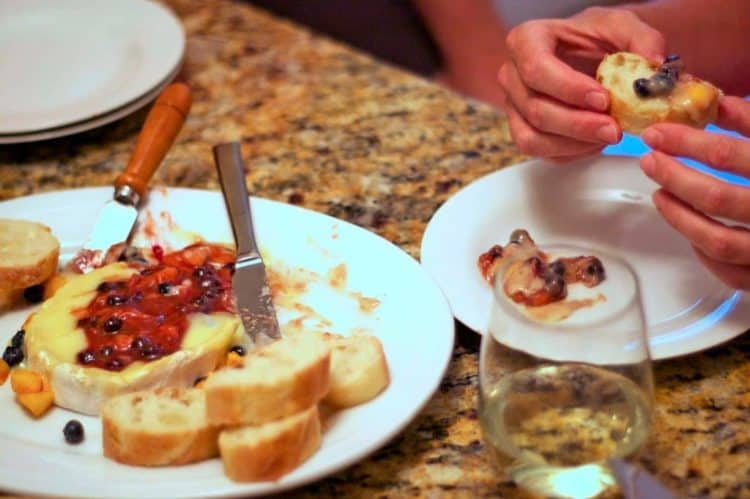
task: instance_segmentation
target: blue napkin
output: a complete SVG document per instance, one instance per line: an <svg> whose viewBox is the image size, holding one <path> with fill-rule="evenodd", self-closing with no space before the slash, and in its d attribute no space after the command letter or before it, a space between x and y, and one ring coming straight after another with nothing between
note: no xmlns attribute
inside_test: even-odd
<svg viewBox="0 0 750 499"><path fill-rule="evenodd" d="M607 147L603 150L603 154L625 156L632 156L639 157L651 150L639 137L627 134L623 134L623 138L620 143ZM730 183L745 186L750 186L750 179L741 176L720 171L692 159L681 157L679 159L685 164L698 170L723 180ZM744 138L740 134L722 129L713 125L709 125L705 130L720 133L740 138Z"/></svg>

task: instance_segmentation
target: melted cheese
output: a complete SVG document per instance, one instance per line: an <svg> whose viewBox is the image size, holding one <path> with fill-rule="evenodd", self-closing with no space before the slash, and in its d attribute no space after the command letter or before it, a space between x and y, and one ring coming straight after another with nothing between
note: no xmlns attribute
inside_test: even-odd
<svg viewBox="0 0 750 499"><path fill-rule="evenodd" d="M122 263L114 263L84 275L74 277L61 288L30 317L25 325L26 362L30 368L44 373L49 377L57 405L88 414L97 414L102 403L112 396L137 390L168 386L192 386L195 380L216 368L223 360L225 353L231 345L244 341L239 319L229 313L192 314L179 351L150 362L135 362L118 372L80 365L76 359L79 352L87 347L87 340L83 330L78 327L73 311L86 307L95 296L97 286L104 281L125 279L135 272Z"/></svg>

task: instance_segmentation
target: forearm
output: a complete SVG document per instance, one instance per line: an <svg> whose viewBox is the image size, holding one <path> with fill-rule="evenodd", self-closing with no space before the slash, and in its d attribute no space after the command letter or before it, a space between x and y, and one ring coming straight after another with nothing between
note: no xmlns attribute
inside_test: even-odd
<svg viewBox="0 0 750 499"><path fill-rule="evenodd" d="M689 72L712 82L724 90L726 94L745 95L750 94L750 51L747 47L750 36L750 0L656 0L651 2L624 6L636 13L641 19L663 33L666 39L668 53L678 53L685 61Z"/></svg>
<svg viewBox="0 0 750 499"><path fill-rule="evenodd" d="M446 0L413 0L439 47L446 66L453 68L467 67L474 64L493 64L497 70L505 59L505 38L507 31L502 22L495 13L490 0L470 0L466 1Z"/></svg>

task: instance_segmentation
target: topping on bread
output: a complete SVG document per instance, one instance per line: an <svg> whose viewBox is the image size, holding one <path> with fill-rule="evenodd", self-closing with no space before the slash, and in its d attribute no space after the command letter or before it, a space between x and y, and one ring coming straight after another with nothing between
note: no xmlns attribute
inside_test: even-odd
<svg viewBox="0 0 750 499"><path fill-rule="evenodd" d="M618 52L604 57L597 70L597 79L610 93L610 113L625 131L638 134L652 124L660 122L674 122L702 128L716 119L718 112L718 103L722 93L717 87L684 71L684 65L677 55L668 56L660 65L636 54L624 52Z"/></svg>
<svg viewBox="0 0 750 499"><path fill-rule="evenodd" d="M282 338L243 358L244 365L239 367L225 367L213 373L206 381L204 388L207 398L208 421L217 425L258 425L289 416L318 403L328 392L330 384L330 345L320 334L309 333Z"/></svg>
<svg viewBox="0 0 750 499"><path fill-rule="evenodd" d="M292 470L313 454L321 444L321 425L317 406L313 405L307 409L287 417L261 425L228 429L221 432L219 436L219 447L226 475L236 481L248 481L275 480Z"/></svg>
<svg viewBox="0 0 750 499"><path fill-rule="evenodd" d="M206 416L205 394L202 390L193 388L165 388L151 391L137 392L119 396L109 400L102 409L104 455L121 463L144 466L179 465L208 459L218 455L217 436L219 429L207 423Z"/></svg>
<svg viewBox="0 0 750 499"><path fill-rule="evenodd" d="M179 301L184 296L193 298L195 279L180 280L168 289L155 279L148 290L112 288L113 284L127 282L133 277L144 280L162 274L148 274L150 267L140 270L120 261L85 274L73 276L26 321L24 345L27 365L49 377L56 405L89 414L98 414L101 404L112 396L145 389L172 386L191 387L197 377L205 375L222 363L229 348L242 340L243 334L239 319L224 307L214 308L210 303L227 299L223 289L214 290L214 279L202 292L212 294L202 305L186 309L184 314L178 307L166 306L159 300ZM164 315L155 312L154 306L163 308ZM107 362L116 360L119 364L108 366ZM132 291L124 301L126 291Z"/></svg>

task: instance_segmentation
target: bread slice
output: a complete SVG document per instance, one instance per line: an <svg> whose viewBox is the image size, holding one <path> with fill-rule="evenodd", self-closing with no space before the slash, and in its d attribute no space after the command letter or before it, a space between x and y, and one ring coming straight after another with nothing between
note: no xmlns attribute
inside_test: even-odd
<svg viewBox="0 0 750 499"><path fill-rule="evenodd" d="M390 382L389 371L381 343L376 337L365 335L357 335L349 337L330 336L328 340L332 343L331 364L331 378L330 389L324 400L328 404L334 407L343 408L351 407L368 401L374 398L387 387Z"/></svg>
<svg viewBox="0 0 750 499"><path fill-rule="evenodd" d="M32 221L9 219L0 219L0 289L5 291L23 289L43 282L54 274L58 263L60 246L58 240L47 226Z"/></svg>
<svg viewBox="0 0 750 499"><path fill-rule="evenodd" d="M673 89L668 94L659 96L641 97L634 91L634 81L640 78L649 78L659 71L659 64L648 60L639 55L625 52L618 52L604 57L597 70L597 79L610 93L610 113L618 122L624 131L638 134L653 123L668 122L680 123L699 128L705 127L708 123L716 120L718 113L718 104L722 92L713 85L694 76L682 71Z"/></svg>
<svg viewBox="0 0 750 499"><path fill-rule="evenodd" d="M224 430L219 434L219 446L226 476L236 481L253 481L276 480L303 462L317 450L321 442L321 426L317 405L309 408L291 416L258 426L249 426Z"/></svg>
<svg viewBox="0 0 750 499"><path fill-rule="evenodd" d="M210 375L204 386L206 392L208 421L216 425L259 425L297 413L318 403L328 392L330 377L330 345L321 335L310 333L283 338L245 357L244 366L222 368Z"/></svg>
<svg viewBox="0 0 750 499"><path fill-rule="evenodd" d="M102 408L104 455L119 462L132 465L151 466L179 465L208 459L218 455L217 441L219 428L208 424L206 418L205 394L202 390L193 388L165 388L132 393L110 399Z"/></svg>

